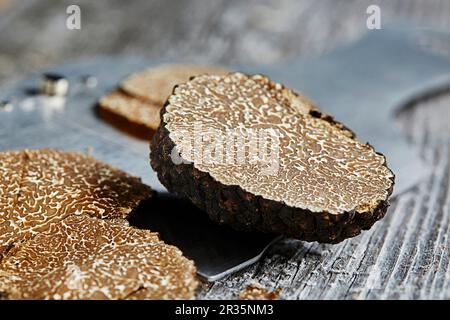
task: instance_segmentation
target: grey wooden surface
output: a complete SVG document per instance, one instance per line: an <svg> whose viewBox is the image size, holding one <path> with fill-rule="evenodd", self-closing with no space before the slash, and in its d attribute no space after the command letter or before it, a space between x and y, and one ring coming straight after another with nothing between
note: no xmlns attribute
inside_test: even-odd
<svg viewBox="0 0 450 320"><path fill-rule="evenodd" d="M450 0L431 0L347 1L327 0L201 1L168 1L162 0L144 1L102 1L0 0L0 84L16 80L32 71L70 60L96 55L142 55L151 57L186 58L194 62L206 62L226 64L267 64L285 61L291 57L321 54L366 32L366 9L369 4L380 4L383 24L402 20L439 29L450 31ZM411 141L420 145L422 156L432 165L432 175L414 189L394 199L386 218L361 235L337 245L324 245L285 239L274 246L261 262L214 284L204 284L199 295L201 299L235 298L246 285L257 282L267 289L282 288L281 299L394 299L399 298L450 299L450 95L444 92L440 94L407 106L398 114L398 124ZM65 10L68 4L80 4L82 11L82 28L79 32L65 29Z"/></svg>

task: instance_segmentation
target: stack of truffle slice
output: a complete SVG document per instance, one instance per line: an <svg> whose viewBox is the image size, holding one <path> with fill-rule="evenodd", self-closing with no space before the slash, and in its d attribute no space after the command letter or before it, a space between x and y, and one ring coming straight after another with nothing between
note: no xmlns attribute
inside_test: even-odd
<svg viewBox="0 0 450 320"><path fill-rule="evenodd" d="M188 65L168 64L148 69L131 75L122 82L119 88L113 91L100 99L98 106L98 112L101 118L117 128L134 136L141 139L150 140L159 125L160 119L160 112L164 103L175 85L186 81L192 76L202 74L225 74L226 71L217 67L195 66Z"/></svg>

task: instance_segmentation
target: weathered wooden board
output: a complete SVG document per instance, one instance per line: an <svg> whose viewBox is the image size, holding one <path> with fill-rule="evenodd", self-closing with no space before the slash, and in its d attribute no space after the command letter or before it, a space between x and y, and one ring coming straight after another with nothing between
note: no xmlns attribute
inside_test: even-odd
<svg viewBox="0 0 450 320"><path fill-rule="evenodd" d="M445 0L343 1L286 0L246 1L187 1L141 0L125 4L121 1L102 1L0 0L0 83L16 79L34 70L76 58L101 54L114 55L143 55L153 57L182 58L197 62L210 62L237 65L282 62L299 55L312 55L322 53L367 31L365 10L369 4L380 4L383 24L396 20L396 16L436 28L450 30L450 2ZM214 284L204 285L199 297L203 299L235 298L247 284L257 282L269 289L282 288L281 297L285 299L352 299L433 298L450 299L450 95L443 93L407 107L399 114L398 123L411 140L421 146L422 156L432 165L432 175L420 185L395 199L386 218L369 231L356 238L335 246L314 244L291 240L281 241L257 264ZM65 29L65 7L73 2L82 7L82 28L79 32ZM450 48L438 48L445 54L450 54Z"/></svg>

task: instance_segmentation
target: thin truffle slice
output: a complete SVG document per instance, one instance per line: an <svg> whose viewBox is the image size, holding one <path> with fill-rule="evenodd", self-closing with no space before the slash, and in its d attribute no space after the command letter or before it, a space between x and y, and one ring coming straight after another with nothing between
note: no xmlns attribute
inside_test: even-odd
<svg viewBox="0 0 450 320"><path fill-rule="evenodd" d="M138 179L88 156L78 153L62 152L45 150L0 153L0 168L2 174L0 180L0 209L0 255L16 244L27 240L40 232L45 231L52 224L74 214L85 214L100 218L126 218L139 202L150 197L153 191Z"/></svg>
<svg viewBox="0 0 450 320"><path fill-rule="evenodd" d="M103 220L82 215L80 216L71 216L60 222L54 224L45 232L38 235L19 248L13 251L2 261L0 271L0 292L9 299L126 299L130 296L134 298L140 292L146 292L138 297L142 299L193 299L198 283L195 276L196 269L191 261L183 257L181 251L175 247L164 244L159 238L158 234L129 227L125 221Z"/></svg>
<svg viewBox="0 0 450 320"><path fill-rule="evenodd" d="M162 105L157 104L130 96L119 90L116 90L101 98L98 105L98 113L100 117L117 128L134 136L143 139L150 140L152 136L158 127L160 122L160 112Z"/></svg>
<svg viewBox="0 0 450 320"><path fill-rule="evenodd" d="M278 288L271 292L257 284L249 284L239 295L239 299L242 300L277 300L279 297L281 293L281 288Z"/></svg>
<svg viewBox="0 0 450 320"><path fill-rule="evenodd" d="M359 143L351 131L314 107L308 100L261 75L249 76L239 73L233 73L225 76L200 76L176 87L161 114L161 124L151 143L151 165L168 190L189 199L200 208L206 211L214 221L230 225L239 230L259 230L265 232L283 234L308 241L336 243L353 236L370 227L385 214L394 182L394 175L388 167L384 156L376 152L370 145Z"/></svg>
<svg viewBox="0 0 450 320"><path fill-rule="evenodd" d="M133 74L123 81L119 89L117 89L100 99L97 110L100 117L118 129L141 139L150 140L158 127L160 122L160 112L166 99L170 94L175 85L186 81L193 76L203 74L226 74L225 70L217 67L197 66L170 64L152 68Z"/></svg>
<svg viewBox="0 0 450 320"><path fill-rule="evenodd" d="M164 244L155 233L130 227L125 219L130 216L140 202L152 198L153 191L136 178L83 154L48 150L0 153L0 168L2 175L0 181L0 296L12 299L120 299L135 295L142 290L147 293L142 297L156 299L174 298L186 299L194 296L197 283L193 262L183 257L179 249Z"/></svg>
<svg viewBox="0 0 450 320"><path fill-rule="evenodd" d="M15 212L15 207L18 200L21 183L21 181L25 167L26 155L21 152L11 152L7 154L0 154L0 262L5 252L7 252L13 244L13 241L6 241L9 237L7 233L11 234L17 227L15 222L11 223L9 217L18 216Z"/></svg>
<svg viewBox="0 0 450 320"><path fill-rule="evenodd" d="M120 86L122 90L130 95L159 105L162 107L167 98L171 93L174 86L180 83L188 81L190 77L204 74L209 75L216 74L220 76L228 72L223 69L218 67L208 66L201 66L174 64L166 64L135 73L123 81Z"/></svg>

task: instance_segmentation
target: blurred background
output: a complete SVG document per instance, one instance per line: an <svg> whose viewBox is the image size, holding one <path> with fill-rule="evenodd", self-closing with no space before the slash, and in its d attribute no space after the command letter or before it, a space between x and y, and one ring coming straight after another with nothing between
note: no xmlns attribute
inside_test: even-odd
<svg viewBox="0 0 450 320"><path fill-rule="evenodd" d="M319 54L351 40L366 31L367 7L372 4L380 5L382 26L405 21L441 29L450 29L450 1L446 0L321 0L201 0L179 1L155 0L112 1L100 0L55 1L51 0L0 0L0 84L17 78L31 71L73 59L94 55L132 55L173 58L181 57L196 62L206 62L237 65L281 62L293 57ZM67 30L66 25L66 7L72 4L80 5L81 11L81 30Z"/></svg>

